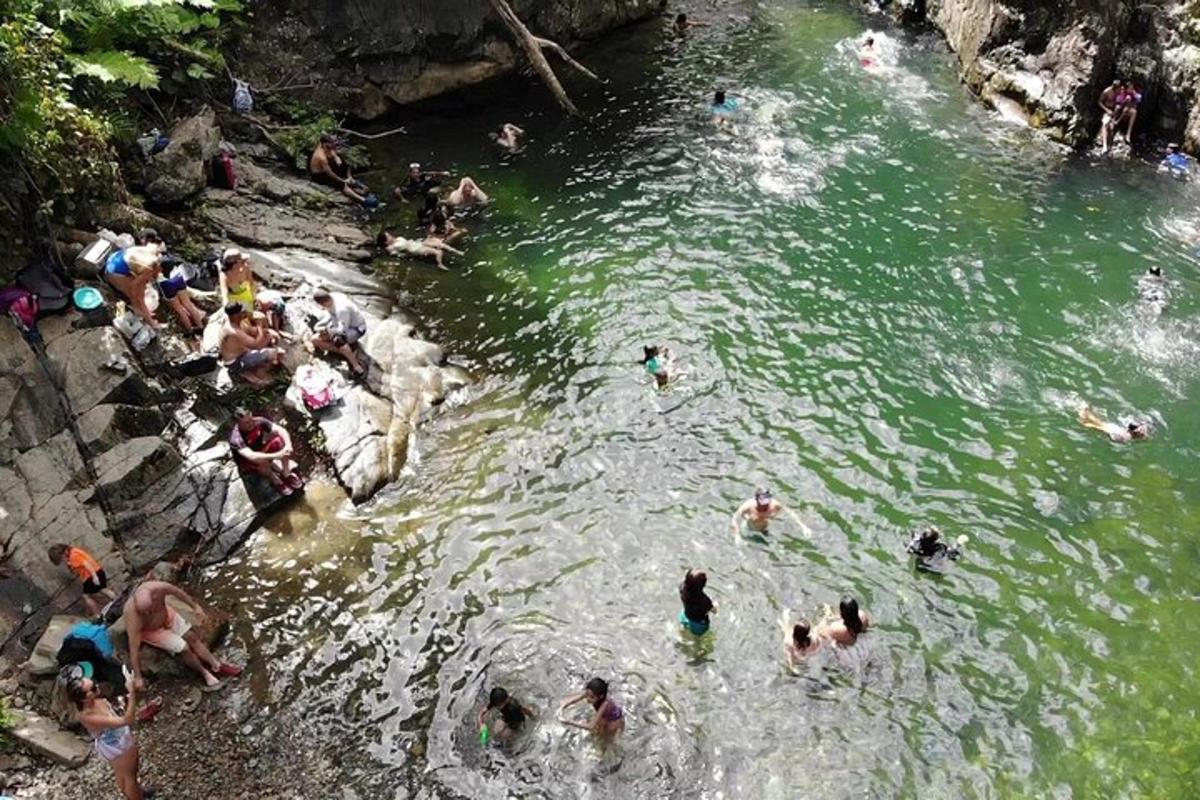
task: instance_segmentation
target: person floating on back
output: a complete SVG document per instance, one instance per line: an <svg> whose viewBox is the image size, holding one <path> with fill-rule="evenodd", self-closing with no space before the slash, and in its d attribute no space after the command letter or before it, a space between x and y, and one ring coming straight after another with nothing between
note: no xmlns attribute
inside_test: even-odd
<svg viewBox="0 0 1200 800"><path fill-rule="evenodd" d="M806 535L812 534L799 516L773 497L771 492L763 487L758 487L753 498L743 503L731 516L731 525L733 534L737 539L740 535L743 520L749 528L759 533L767 533L769 522L785 512L797 523Z"/></svg>
<svg viewBox="0 0 1200 800"><path fill-rule="evenodd" d="M940 572L947 566L947 562L956 560L961 557L963 548L969 539L965 535L958 537L954 543L949 545L941 541L939 528L932 526L913 533L907 546L907 552L915 557L915 563L918 569L933 572Z"/></svg>
<svg viewBox="0 0 1200 800"><path fill-rule="evenodd" d="M1185 180L1190 177L1196 161L1186 153L1182 152L1178 144L1172 143L1167 145L1166 153L1160 164L1160 169L1173 177Z"/></svg>
<svg viewBox="0 0 1200 800"><path fill-rule="evenodd" d="M689 569L679 587L679 594L683 607L679 617L680 624L696 636L702 636L708 632L710 625L709 615L717 613L718 607L704 591L707 583L707 575L703 570Z"/></svg>
<svg viewBox="0 0 1200 800"><path fill-rule="evenodd" d="M589 731L600 736L610 737L622 732L625 726L623 708L610 697L608 683L601 678L595 677L588 681L583 691L569 697L562 701L559 708L558 719L563 724ZM594 712L590 720L586 723L570 720L563 717L564 710L585 700L592 706Z"/></svg>
<svg viewBox="0 0 1200 800"><path fill-rule="evenodd" d="M502 687L494 687L490 693L488 703L479 711L477 719L481 743L486 745L491 739L506 744L519 734L528 718L536 717L536 710L522 705ZM499 718L489 727L487 717L494 711Z"/></svg>
<svg viewBox="0 0 1200 800"><path fill-rule="evenodd" d="M393 235L390 231L384 230L378 234L376 241L377 246L391 255L405 255L417 258L432 259L440 270L449 271L449 267L444 264L445 253L450 253L461 256L464 252L453 247L444 240L436 236L430 235L421 240L409 239Z"/></svg>
<svg viewBox="0 0 1200 800"><path fill-rule="evenodd" d="M1123 425L1103 420L1089 407L1085 406L1080 410L1079 417L1080 424L1087 428L1104 433L1112 442L1121 444L1148 439L1150 433L1150 427L1148 421L1131 421Z"/></svg>
<svg viewBox="0 0 1200 800"><path fill-rule="evenodd" d="M110 600L116 600L116 594L108 586L107 576L101 563L85 550L71 545L59 543L51 546L48 550L49 560L56 565L61 565L65 562L69 569L83 581L83 600L89 614L93 616L99 613L103 604L97 599L97 595L102 594Z"/></svg>
<svg viewBox="0 0 1200 800"><path fill-rule="evenodd" d="M860 611L857 601L853 597L846 596L841 599L839 609L839 618L823 622L818 628L817 635L824 638L841 647L848 647L856 643L858 637L869 629L872 621L869 615L865 612Z"/></svg>
<svg viewBox="0 0 1200 800"><path fill-rule="evenodd" d="M643 347L644 355L640 362L649 374L654 378L659 389L664 388L668 385L670 378L671 356L668 348L655 345Z"/></svg>

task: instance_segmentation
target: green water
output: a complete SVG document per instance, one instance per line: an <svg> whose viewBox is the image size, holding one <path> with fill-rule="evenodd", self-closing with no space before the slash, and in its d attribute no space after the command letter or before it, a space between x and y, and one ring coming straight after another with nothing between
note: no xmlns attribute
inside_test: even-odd
<svg viewBox="0 0 1200 800"><path fill-rule="evenodd" d="M693 13L715 23L680 45L652 26L620 35L584 58L612 81L602 89L573 88L597 117L589 126L563 122L538 89L518 80L408 119L410 134L375 153L394 172L413 159L471 174L496 198L448 275L410 262L388 267L389 277L478 382L421 432L410 477L366 508L280 522L210 578L210 589L240 610L236 639L252 653L255 700L296 712L340 754L356 797L894 798L1195 798L1200 760L1196 529L1200 495L1194 464L1200 427L1190 401L1200 377L1195 191L1140 165L1077 158L979 108L956 82L956 64L936 40L891 36L896 66L867 72L849 52L852 39L884 23L832 3L733 3ZM544 711L594 673L608 678L627 711L628 731L606 752L546 718L513 751L481 750L471 720L484 689L497 681ZM777 621L783 608L811 616L851 592L879 623L852 651L791 675L784 667ZM902 554L908 531L928 523L972 538L966 557L945 577L916 574ZM798 510L812 534L782 522L767 537L734 541L728 515L761 482ZM702 644L679 634L676 586L688 566L706 567L720 612ZM1123 448L1079 428L1074 413L1085 400L1112 418L1150 417L1153 440ZM645 342L669 343L686 375L661 395L634 362ZM731 132L716 132L702 109L715 82L747 95L747 109ZM534 138L523 156L504 164L488 150L484 131L510 119L526 125ZM1138 301L1137 278L1151 264L1168 270L1171 301L1159 317Z"/></svg>

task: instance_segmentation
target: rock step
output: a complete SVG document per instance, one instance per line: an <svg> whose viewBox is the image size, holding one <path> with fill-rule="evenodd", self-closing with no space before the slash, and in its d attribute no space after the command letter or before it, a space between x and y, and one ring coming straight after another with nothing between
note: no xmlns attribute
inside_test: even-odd
<svg viewBox="0 0 1200 800"><path fill-rule="evenodd" d="M15 718L15 724L6 732L19 743L32 752L47 758L61 765L73 768L83 766L91 752L91 748L85 740L74 734L63 730L52 720L26 710L12 709L9 713Z"/></svg>

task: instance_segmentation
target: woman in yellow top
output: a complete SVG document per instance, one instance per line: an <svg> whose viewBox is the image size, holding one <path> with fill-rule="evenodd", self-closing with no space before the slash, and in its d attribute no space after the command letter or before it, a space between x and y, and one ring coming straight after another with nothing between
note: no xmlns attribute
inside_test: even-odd
<svg viewBox="0 0 1200 800"><path fill-rule="evenodd" d="M222 255L219 287L223 305L238 303L248 310L262 312L271 328L279 331L283 325L285 305L282 296L277 292L268 290L260 292L256 284L250 260L245 253L236 248L229 248Z"/></svg>

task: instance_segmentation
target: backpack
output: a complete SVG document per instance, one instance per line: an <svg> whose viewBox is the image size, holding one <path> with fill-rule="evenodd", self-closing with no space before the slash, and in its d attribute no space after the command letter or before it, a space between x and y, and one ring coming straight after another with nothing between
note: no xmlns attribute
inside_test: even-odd
<svg viewBox="0 0 1200 800"><path fill-rule="evenodd" d="M218 188L236 190L238 181L233 161L235 156L227 150L223 150L214 157L212 163L213 184Z"/></svg>
<svg viewBox="0 0 1200 800"><path fill-rule="evenodd" d="M40 309L38 298L22 287L16 286L11 286L0 291L0 312L8 312L21 327L28 329L35 327Z"/></svg>
<svg viewBox="0 0 1200 800"><path fill-rule="evenodd" d="M253 109L253 99L248 84L242 80L234 79L235 86L232 103L232 107L237 114L242 115L250 113Z"/></svg>

